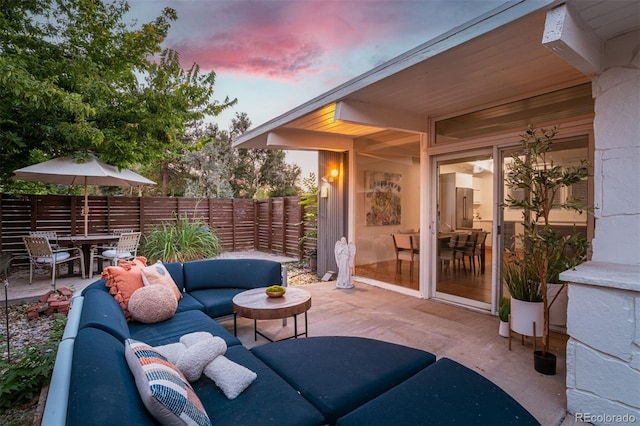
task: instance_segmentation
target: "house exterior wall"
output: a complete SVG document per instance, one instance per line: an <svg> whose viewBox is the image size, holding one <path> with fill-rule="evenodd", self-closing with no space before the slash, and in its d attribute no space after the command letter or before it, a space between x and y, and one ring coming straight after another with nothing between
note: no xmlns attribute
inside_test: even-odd
<svg viewBox="0 0 640 426"><path fill-rule="evenodd" d="M595 179L595 212L597 223L593 245L593 261L640 265L640 166L640 73L640 29L607 42L605 54L607 65L606 71L593 79L593 91L595 99L595 114L594 127L596 144L594 169Z"/></svg>
<svg viewBox="0 0 640 426"><path fill-rule="evenodd" d="M318 156L319 186L318 217L317 264L317 273L320 278L328 271L338 272L334 251L336 242L342 237L348 237L348 223L346 219L347 206L344 201L348 199L348 170L347 153L319 151ZM339 176L331 180L328 176L329 169L339 169Z"/></svg>
<svg viewBox="0 0 640 426"><path fill-rule="evenodd" d="M561 279L569 281L568 332L570 338L567 347L567 409L577 420L600 424L640 422L640 184L640 126L638 120L640 114L640 31L635 31L608 41L605 47L605 70L593 79L593 92L595 100L595 161L594 168L596 225L592 261L561 274Z"/></svg>

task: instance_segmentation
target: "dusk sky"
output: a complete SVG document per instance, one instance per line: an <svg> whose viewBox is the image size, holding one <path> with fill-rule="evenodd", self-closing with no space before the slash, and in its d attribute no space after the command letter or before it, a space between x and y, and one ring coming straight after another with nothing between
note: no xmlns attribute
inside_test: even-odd
<svg viewBox="0 0 640 426"><path fill-rule="evenodd" d="M179 52L183 68L189 68L193 62L199 64L202 72L216 71L215 98L221 100L227 96L238 99L238 105L212 120L225 130L236 112L247 112L254 128L382 63L502 4L505 0L349 0L345 1L293 0L129 0L132 15L141 23L151 21L167 6L176 10L179 18L172 25L164 45ZM309 156L288 155L289 161L304 162ZM308 165L302 164L304 177L308 174Z"/></svg>

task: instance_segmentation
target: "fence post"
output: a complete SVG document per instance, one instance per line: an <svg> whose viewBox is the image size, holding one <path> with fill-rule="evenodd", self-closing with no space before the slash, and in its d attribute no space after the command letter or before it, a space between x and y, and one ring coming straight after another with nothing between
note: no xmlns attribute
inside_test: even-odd
<svg viewBox="0 0 640 426"><path fill-rule="evenodd" d="M252 204L253 208L253 214L254 220L253 218L254 227L253 225L254 243L254 250L259 250L260 245L259 232L259 218L260 202L254 199Z"/></svg>
<svg viewBox="0 0 640 426"><path fill-rule="evenodd" d="M236 200L234 197L232 200L232 216L231 220L232 232L232 251L236 251L236 220L235 222L236 214Z"/></svg>
<svg viewBox="0 0 640 426"><path fill-rule="evenodd" d="M36 230L37 228L38 205L37 199L37 195L30 195L31 213L30 222L32 223L30 224L31 230Z"/></svg>
<svg viewBox="0 0 640 426"><path fill-rule="evenodd" d="M282 221L281 219L282 227L282 247L283 255L287 255L287 243L286 239L287 229L287 210L288 212L287 205L287 199L286 197L282 197Z"/></svg>
<svg viewBox="0 0 640 426"><path fill-rule="evenodd" d="M71 228L71 235L77 235L77 196L71 196L70 199L70 212L71 218L70 216Z"/></svg>

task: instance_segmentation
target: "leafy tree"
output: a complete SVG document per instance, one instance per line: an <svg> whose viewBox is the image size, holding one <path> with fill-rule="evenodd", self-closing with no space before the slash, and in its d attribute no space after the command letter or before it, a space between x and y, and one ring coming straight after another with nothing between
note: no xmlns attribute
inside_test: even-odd
<svg viewBox="0 0 640 426"><path fill-rule="evenodd" d="M171 161L186 148L181 138L188 124L209 114L215 115L236 102L227 98L221 104L211 100L215 73L202 74L195 63L187 72L180 68L177 53L169 50L162 51L160 45L177 15L173 9L167 8L153 21L140 25L125 20L129 7L124 0L118 0L108 3L91 0L5 0L0 5L0 135L0 182L7 183L14 169L34 163L35 157L49 158L92 151L106 162L122 167L153 162Z"/></svg>
<svg viewBox="0 0 640 426"><path fill-rule="evenodd" d="M235 151L234 160L234 172L231 184L237 197L244 198L262 198L295 195L299 192L295 184L301 173L300 166L286 164L284 151L269 149L250 149L240 148ZM232 121L230 136L233 140L247 130L251 123L246 113L237 114Z"/></svg>
<svg viewBox="0 0 640 426"><path fill-rule="evenodd" d="M143 93L147 106L152 118L147 140L147 147L158 151L159 155L159 168L161 172L162 192L166 197L170 174L170 168L183 156L190 151L196 149L196 145L186 133L188 127L194 126L206 116L214 116L236 103L236 100L230 101L227 97L222 104L210 101L214 91L215 73L201 74L197 64L193 64L191 68L186 72L180 67L178 54L171 50L164 50L161 55L160 62L150 66L146 81L147 85Z"/></svg>
<svg viewBox="0 0 640 426"><path fill-rule="evenodd" d="M192 196L198 196L216 198L233 198L234 194L229 179L232 174L233 152L228 131L220 130L217 124L211 124L206 129L203 136L199 138L199 150L188 153L185 157L185 161L189 166L193 179L185 194Z"/></svg>
<svg viewBox="0 0 640 426"><path fill-rule="evenodd" d="M246 113L236 113L230 124L229 131L220 130L217 125L209 125L199 144L202 148L187 155L184 160L192 170L194 181L193 190L189 192L194 196L219 197L260 198L295 195L299 192L296 182L301 172L300 166L287 164L285 160L285 153L279 150L263 149L232 149L232 141L243 133L250 127L251 123Z"/></svg>

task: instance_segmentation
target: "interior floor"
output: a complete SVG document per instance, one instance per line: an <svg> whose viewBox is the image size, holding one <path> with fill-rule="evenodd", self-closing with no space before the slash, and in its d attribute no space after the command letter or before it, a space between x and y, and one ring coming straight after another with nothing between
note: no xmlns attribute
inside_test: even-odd
<svg viewBox="0 0 640 426"><path fill-rule="evenodd" d="M447 271L446 269L442 271L437 284L437 291L457 296L487 303L491 303L491 249L486 249L485 272L480 274L478 266L475 273L469 268L468 261L465 268L453 266ZM359 265L354 268L357 276L368 278L412 289L419 290L419 282L420 266L419 262L414 262L413 279L410 278L410 262L403 261L399 272L396 271L396 260L392 260L364 265Z"/></svg>

